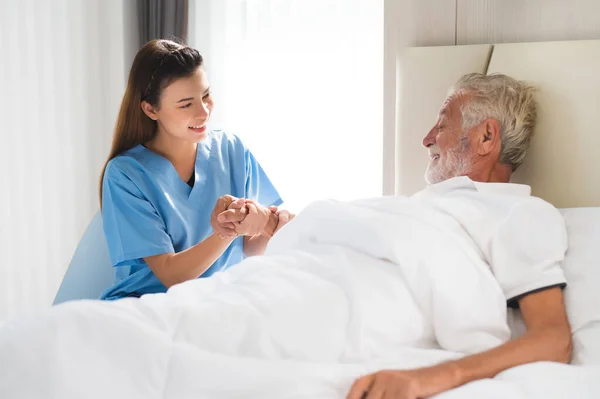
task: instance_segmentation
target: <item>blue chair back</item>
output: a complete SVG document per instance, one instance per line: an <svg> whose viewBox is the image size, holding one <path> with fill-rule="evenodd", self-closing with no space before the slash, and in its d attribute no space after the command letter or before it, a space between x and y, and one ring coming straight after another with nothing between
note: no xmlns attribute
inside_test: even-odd
<svg viewBox="0 0 600 399"><path fill-rule="evenodd" d="M75 252L55 298L53 305L72 300L83 299L98 299L101 293L113 283L114 279L114 271L110 261L106 240L104 235L102 219L100 211L98 211L87 228Z"/></svg>

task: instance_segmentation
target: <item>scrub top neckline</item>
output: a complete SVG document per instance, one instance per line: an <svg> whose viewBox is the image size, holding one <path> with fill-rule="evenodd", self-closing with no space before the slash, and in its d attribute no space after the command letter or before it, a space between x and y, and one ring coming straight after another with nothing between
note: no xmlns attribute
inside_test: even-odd
<svg viewBox="0 0 600 399"><path fill-rule="evenodd" d="M206 167L210 154L210 150L207 142L208 138L197 143L195 164L194 167L194 183L193 187L181 178L175 167L170 160L146 147L143 143L139 145L140 150L160 160L165 166L165 171L177 190L177 192L182 194L186 199L190 199L195 192L200 190L200 188L206 181Z"/></svg>

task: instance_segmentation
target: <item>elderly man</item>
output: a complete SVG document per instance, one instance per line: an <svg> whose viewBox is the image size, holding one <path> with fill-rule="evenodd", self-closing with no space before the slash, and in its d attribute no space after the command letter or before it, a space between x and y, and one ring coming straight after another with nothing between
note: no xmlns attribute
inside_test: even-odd
<svg viewBox="0 0 600 399"><path fill-rule="evenodd" d="M490 378L511 367L538 361L570 362L572 344L571 333L563 301L562 289L566 284L560 265L565 249L565 228L555 209L548 204L530 196L528 187L509 183L512 173L523 163L532 136L536 114L533 88L504 75L468 74L458 81L441 107L437 121L422 141L429 152L430 162L425 176L430 187L416 195L421 200L435 202L457 218L491 267L505 294L508 306L520 308L528 331L524 335L487 351L429 367L409 370L384 370L358 379L351 389L347 399L424 398L479 379Z"/></svg>

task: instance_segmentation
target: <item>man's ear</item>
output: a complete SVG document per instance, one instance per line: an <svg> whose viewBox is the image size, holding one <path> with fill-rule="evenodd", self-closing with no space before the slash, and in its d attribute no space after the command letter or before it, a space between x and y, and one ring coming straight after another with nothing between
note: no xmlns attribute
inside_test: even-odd
<svg viewBox="0 0 600 399"><path fill-rule="evenodd" d="M478 154L482 156L488 155L501 147L501 143L500 128L498 121L490 118L486 120L481 124L481 128L478 132L477 142L478 146Z"/></svg>
<svg viewBox="0 0 600 399"><path fill-rule="evenodd" d="M155 108L149 103L145 101L141 101L141 107L144 113L151 119L155 121L158 119Z"/></svg>

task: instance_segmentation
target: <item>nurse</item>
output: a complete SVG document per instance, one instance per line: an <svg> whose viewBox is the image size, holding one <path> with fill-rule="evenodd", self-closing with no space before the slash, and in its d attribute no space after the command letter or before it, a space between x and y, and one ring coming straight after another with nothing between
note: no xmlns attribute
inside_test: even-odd
<svg viewBox="0 0 600 399"><path fill-rule="evenodd" d="M100 299L115 299L164 292L172 285L200 277L206 277L240 262L245 255L262 253L269 239L281 225L277 208L282 202L277 191L251 152L236 135L220 131L208 131L207 126L213 107L209 83L203 67L203 59L197 50L166 40L154 40L142 47L134 60L116 124L111 152L102 174L100 189L100 198L104 228L111 260L115 270L115 283L104 291Z"/></svg>

